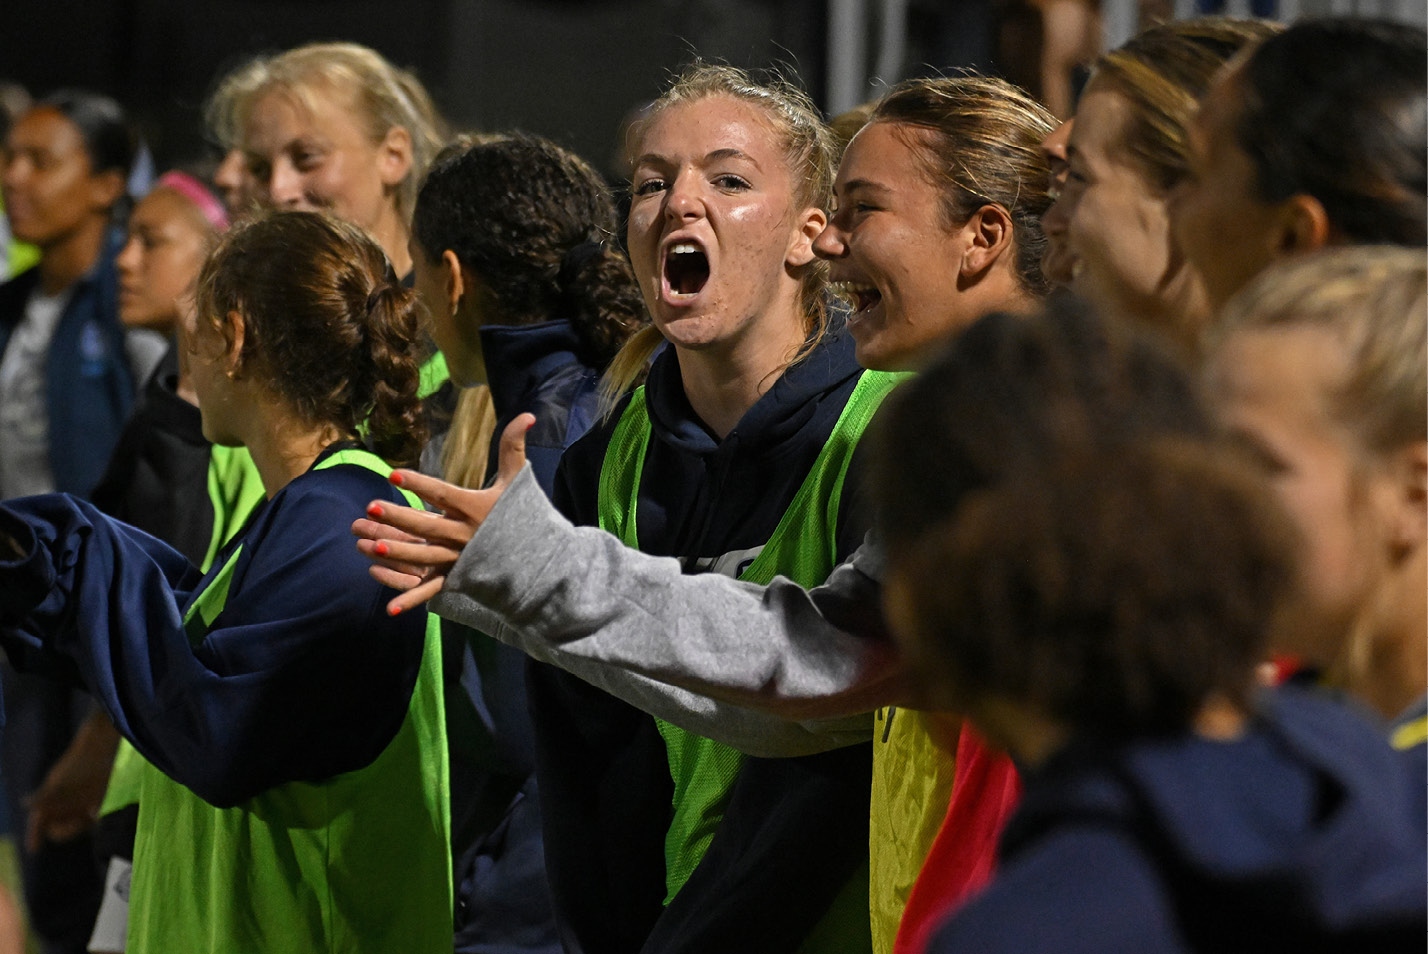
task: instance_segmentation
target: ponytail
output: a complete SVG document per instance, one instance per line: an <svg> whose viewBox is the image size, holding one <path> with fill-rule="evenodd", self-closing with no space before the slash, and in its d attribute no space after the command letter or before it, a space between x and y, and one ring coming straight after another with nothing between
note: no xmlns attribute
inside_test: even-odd
<svg viewBox="0 0 1428 954"><path fill-rule="evenodd" d="M408 464L416 462L426 438L426 427L421 414L421 403L418 397L420 369L412 344L419 340L419 305L415 292L384 277L372 287L366 302L366 335L374 383L370 415L367 420L367 436L374 452L390 462Z"/></svg>
<svg viewBox="0 0 1428 954"><path fill-rule="evenodd" d="M198 313L216 323L232 310L241 313L246 325L239 362L308 425L331 427L346 439L366 435L374 451L393 464L415 463L425 436L417 395L419 378L418 307L415 293L398 284L381 249L359 228L321 213L286 211L260 217L232 228L202 268L198 285Z"/></svg>

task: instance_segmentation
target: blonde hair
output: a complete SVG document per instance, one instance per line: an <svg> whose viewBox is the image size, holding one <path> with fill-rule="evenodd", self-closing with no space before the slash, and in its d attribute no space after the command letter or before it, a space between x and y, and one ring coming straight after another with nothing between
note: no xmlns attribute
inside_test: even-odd
<svg viewBox="0 0 1428 954"><path fill-rule="evenodd" d="M1284 26L1267 21L1218 16L1211 16L1156 26L1146 30L1093 64L1088 90L1108 85L1127 99L1132 109L1121 135L1125 149L1152 183L1163 191L1173 187L1186 174L1188 161L1187 128L1215 75L1236 53L1282 31Z"/></svg>
<svg viewBox="0 0 1428 954"><path fill-rule="evenodd" d="M348 93L371 142L379 144L394 126L406 130L411 138L412 164L396 195L399 217L409 221L421 178L445 143L445 124L424 87L412 73L396 68L377 52L360 44L335 42L309 44L269 56L258 57L232 71L219 83L204 112L213 136L227 148L239 143L251 109L269 91L282 90L311 112L314 107L311 95L314 86Z"/></svg>
<svg viewBox="0 0 1428 954"><path fill-rule="evenodd" d="M1344 357L1347 373L1328 396L1331 411L1370 452L1381 453L1428 437L1428 261L1423 250L1391 246L1338 247L1286 260L1267 269L1228 303L1209 341L1212 350L1237 331L1313 328L1332 336Z"/></svg>
<svg viewBox="0 0 1428 954"><path fill-rule="evenodd" d="M757 81L749 72L730 66L696 62L685 69L630 130L631 140L638 141L646 127L666 109L716 96L728 97L757 107L765 116L776 135L780 136L795 190L794 200L798 207L828 210L839 147L807 92L775 73ZM648 324L629 338L610 364L601 382L601 405L606 413L638 378L664 339L656 327ZM827 263L817 259L801 268L800 305L807 322L808 342L789 362L794 363L810 351L826 330Z"/></svg>
<svg viewBox="0 0 1428 954"><path fill-rule="evenodd" d="M463 487L478 489L484 486L489 463L490 445L497 423L490 391L485 384L463 389L459 394L449 427L443 439L440 460L441 475L447 482Z"/></svg>

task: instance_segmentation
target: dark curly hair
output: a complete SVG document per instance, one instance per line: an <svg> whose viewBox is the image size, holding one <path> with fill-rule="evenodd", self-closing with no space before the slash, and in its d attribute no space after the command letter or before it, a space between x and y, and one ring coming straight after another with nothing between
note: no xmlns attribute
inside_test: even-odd
<svg viewBox="0 0 1428 954"><path fill-rule="evenodd" d="M993 313L968 326L916 377L899 388L884 402L871 433L878 525L892 557L931 524L954 513L966 495L1035 466L1057 450L1088 443L1130 443L1164 433L1207 439L1212 432L1210 417L1186 366L1156 340L1071 298L1051 298L1033 315Z"/></svg>
<svg viewBox="0 0 1428 954"><path fill-rule="evenodd" d="M1280 608L1293 591L1292 531L1260 477L1244 460L1213 444L1162 439L1134 445L1087 447L970 496L954 517L928 530L905 556L891 585L905 612L901 635L940 697L975 705L985 699L1009 700L1046 715L1073 732L1107 740L1186 731L1206 702L1218 696L1249 710L1255 673Z"/></svg>
<svg viewBox="0 0 1428 954"><path fill-rule="evenodd" d="M235 310L244 317L244 337L239 359L243 372L257 377L308 424L332 426L345 437L365 436L375 452L394 465L415 462L426 436L417 396L421 351L418 334L419 307L414 292L398 284L380 247L358 228L321 213L285 211L273 213L233 227L206 262L198 279L197 307L200 318L221 325L221 317Z"/></svg>
<svg viewBox="0 0 1428 954"><path fill-rule="evenodd" d="M479 277L500 309L496 324L523 325L568 318L582 345L581 361L603 370L624 343L646 320L642 298L628 262L615 240L616 214L613 200L599 175L579 157L544 138L520 133L478 138L469 148L441 159L432 167L419 193L412 229L420 252L434 262L446 249L454 252L461 265Z"/></svg>

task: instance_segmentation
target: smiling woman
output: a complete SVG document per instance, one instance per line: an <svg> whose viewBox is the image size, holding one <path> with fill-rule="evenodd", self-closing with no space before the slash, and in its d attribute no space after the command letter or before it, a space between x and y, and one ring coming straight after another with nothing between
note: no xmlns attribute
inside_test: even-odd
<svg viewBox="0 0 1428 954"><path fill-rule="evenodd" d="M317 43L252 61L231 72L218 87L207 111L246 158L246 175L236 177L252 189L257 204L286 209L325 210L368 231L378 242L400 276L412 267L408 251L409 223L420 179L444 141L444 125L424 88L412 74L399 70L371 49L352 43Z"/></svg>
<svg viewBox="0 0 1428 954"><path fill-rule="evenodd" d="M1280 29L1269 22L1210 16L1151 28L1098 61L1078 108L1068 147L1069 179L1044 221L1046 232L1064 245L1072 260L1072 290L1098 305L1153 326L1190 349L1209 316L1209 305L1201 279L1190 266L1171 232L1170 195L1187 173L1189 160L1188 126L1214 75L1240 50Z"/></svg>

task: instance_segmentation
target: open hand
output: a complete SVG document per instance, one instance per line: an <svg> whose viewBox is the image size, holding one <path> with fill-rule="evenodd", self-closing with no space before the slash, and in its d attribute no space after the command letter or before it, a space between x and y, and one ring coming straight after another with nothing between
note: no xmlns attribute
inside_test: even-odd
<svg viewBox="0 0 1428 954"><path fill-rule="evenodd" d="M367 510L367 517L355 521L351 530L358 538L357 549L374 562L368 571L382 584L404 592L388 603L387 611L393 615L418 606L441 591L449 570L504 491L525 465L525 435L536 419L529 413L517 416L506 428L500 441L497 476L489 487L474 491L404 468L392 472L391 482L415 494L441 513L397 505L387 501L372 501Z"/></svg>

